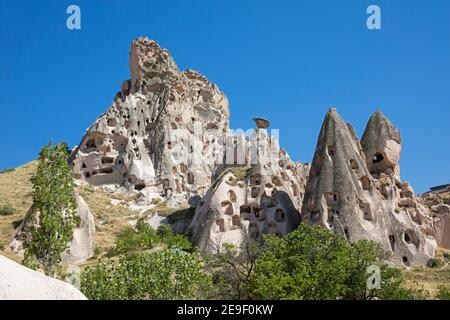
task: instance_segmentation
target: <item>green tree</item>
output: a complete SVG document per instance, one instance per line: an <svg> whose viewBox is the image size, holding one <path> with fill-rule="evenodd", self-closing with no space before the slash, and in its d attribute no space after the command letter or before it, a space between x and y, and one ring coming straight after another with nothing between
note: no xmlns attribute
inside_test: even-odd
<svg viewBox="0 0 450 320"><path fill-rule="evenodd" d="M255 280L255 292L260 298L267 299L322 300L349 299L427 299L427 292L419 288L405 288L404 280L400 270L389 266L384 262L388 256L379 244L371 241L364 240L351 243L347 241L342 237L317 226L303 224L295 231L281 238L270 235L265 237L264 251L261 257L257 262ZM373 265L377 266L380 272L381 284L380 289L368 289L367 282L370 274L366 272L368 267Z"/></svg>
<svg viewBox="0 0 450 320"><path fill-rule="evenodd" d="M116 300L120 299L143 300L197 299L203 298L210 289L211 280L209 275L203 271L202 263L199 255L195 253L188 253L175 246L170 248L156 251L139 253L132 255L123 256L117 264L110 261L88 269L82 274L81 283L81 291L90 299L107 300L112 299Z"/></svg>
<svg viewBox="0 0 450 320"><path fill-rule="evenodd" d="M219 299L248 300L254 298L254 284L256 263L261 254L262 250L261 246L256 240L251 238L248 233L242 230L243 240L239 248L236 248L233 244L227 243L222 244L220 243L213 244L214 252L215 253L203 256L206 261L205 268L212 275L214 286L212 293L212 298Z"/></svg>
<svg viewBox="0 0 450 320"><path fill-rule="evenodd" d="M64 142L54 146L50 143L41 149L36 175L32 178L33 190L33 203L25 232L29 236L25 242L25 251L24 264L30 267L42 267L45 273L49 275L54 275L61 261L63 252L68 248L74 229L79 223L79 217L76 211L76 202L74 196L73 178L68 163L69 154L67 146Z"/></svg>

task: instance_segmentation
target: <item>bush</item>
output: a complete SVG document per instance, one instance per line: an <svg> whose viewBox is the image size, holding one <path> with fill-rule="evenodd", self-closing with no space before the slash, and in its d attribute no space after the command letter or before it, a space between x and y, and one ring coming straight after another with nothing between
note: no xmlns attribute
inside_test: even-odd
<svg viewBox="0 0 450 320"><path fill-rule="evenodd" d="M427 267L434 268L442 267L444 264L444 262L442 260L434 258L430 258L432 259L429 259L427 263Z"/></svg>
<svg viewBox="0 0 450 320"><path fill-rule="evenodd" d="M158 246L167 247L169 248L175 246L184 251L192 251L192 245L184 235L174 235L170 225L160 225L156 231L142 219L139 219L136 224L135 227L129 226L122 231L118 236L116 242L116 247L109 252L109 256L112 256L120 254L132 254L140 251L152 249Z"/></svg>
<svg viewBox="0 0 450 320"><path fill-rule="evenodd" d="M436 299L443 300L450 300L450 286L441 284L443 285L441 285L438 286L438 290L436 294Z"/></svg>
<svg viewBox="0 0 450 320"><path fill-rule="evenodd" d="M192 251L192 246L191 242L187 239L185 235L179 234L174 235L173 232L172 227L169 225L165 225L163 224L158 227L157 231L157 235L158 235L161 242L162 243L168 247L176 246L185 251Z"/></svg>
<svg viewBox="0 0 450 320"><path fill-rule="evenodd" d="M204 257L207 262L206 267L209 273L212 274L214 286L212 293L212 298L219 299L247 300L255 297L254 289L255 281L255 268L257 261L261 254L261 247L259 243L253 239L243 229L243 240L239 249L233 245L228 243L222 244L220 242L216 244L214 250L216 253Z"/></svg>
<svg viewBox="0 0 450 320"><path fill-rule="evenodd" d="M142 219L137 221L137 222L135 227L129 226L119 234L117 238L115 252L116 254L131 253L144 250L152 249L159 243L159 239L157 235L155 230L150 226Z"/></svg>
<svg viewBox="0 0 450 320"><path fill-rule="evenodd" d="M404 287L404 281L400 269L390 268L383 262L387 256L380 244L366 240L350 243L342 237L317 226L303 224L296 230L281 238L270 235L265 237L265 242L262 256L257 262L256 268L255 291L259 298L266 299L325 300L348 299L409 299L422 298L426 296L421 289L408 289ZM366 273L367 268L372 265L380 267L381 289L368 289L367 284L370 274Z"/></svg>
<svg viewBox="0 0 450 320"><path fill-rule="evenodd" d="M171 300L200 299L209 291L211 284L210 276L202 271L202 264L198 254L185 252L176 247L172 248L123 256L118 263L101 263L94 267L88 267L81 277L81 290L89 299L98 300L124 299L139 300Z"/></svg>
<svg viewBox="0 0 450 320"><path fill-rule="evenodd" d="M13 215L15 213L15 209L13 208L11 204L8 203L3 205L0 208L0 216L6 216Z"/></svg>

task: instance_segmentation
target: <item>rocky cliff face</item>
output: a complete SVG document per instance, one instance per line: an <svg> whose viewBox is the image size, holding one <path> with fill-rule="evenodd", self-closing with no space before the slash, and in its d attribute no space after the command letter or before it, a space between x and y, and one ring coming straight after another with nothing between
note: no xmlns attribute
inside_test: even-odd
<svg viewBox="0 0 450 320"><path fill-rule="evenodd" d="M77 182L105 186L110 191L125 192L135 195L136 205L148 208L162 200L168 207L182 207L188 205L196 207L195 215L188 229L193 242L206 251L219 243L230 242L239 245L245 232L257 237L263 233L285 234L295 229L300 222L318 224L344 236L350 241L368 239L379 242L392 253L396 262L407 266L426 263L433 256L436 243L433 221L427 209L415 195L410 185L400 180L400 166L401 138L398 130L379 110L372 115L360 143L351 125L343 121L333 108L327 114L320 133L312 166L294 163L267 130L270 122L261 118L255 118L257 129L250 135L237 134L229 129L229 112L227 99L217 86L195 71L180 71L168 52L152 40L141 38L132 42L130 53L131 79L124 82L107 112L99 117L87 131L80 144L73 152L71 162Z"/></svg>
<svg viewBox="0 0 450 320"><path fill-rule="evenodd" d="M330 109L325 118L319 137L306 189L302 212L302 222L318 224L344 236L349 240L369 239L379 242L389 251L393 253L393 257L396 262L408 266L426 263L429 258L433 257L436 244L434 237L433 222L428 211L417 198L407 182L401 182L399 174L400 142L400 133L380 111L375 112L370 119L360 144L352 127L344 122L335 109Z"/></svg>
<svg viewBox="0 0 450 320"><path fill-rule="evenodd" d="M117 93L112 104L106 113L99 117L89 129L72 156L73 169L76 179L95 185L108 185L123 186L129 190L138 191L141 196L140 201L144 203L161 194L171 206L187 203L190 198L204 196L209 186L217 156L215 147L219 142L219 136L229 131L228 124L229 114L227 98L219 91L217 86L195 71L189 70L185 72L180 71L167 50L163 49L154 41L143 37L132 42L130 57L131 79L124 82L121 91Z"/></svg>
<svg viewBox="0 0 450 320"><path fill-rule="evenodd" d="M279 148L277 140L270 136L267 130L268 122L261 124L264 119L254 119L259 126L247 140L242 136L238 138L243 149L237 148L238 154L246 156L241 166L227 166L226 170L220 175L197 207L194 218L190 226L190 235L193 243L206 251L212 252L219 250L223 243L231 243L239 247L246 233L257 239L263 234L272 234L283 235L296 229L300 222L300 213L309 166L291 161L285 150Z"/></svg>

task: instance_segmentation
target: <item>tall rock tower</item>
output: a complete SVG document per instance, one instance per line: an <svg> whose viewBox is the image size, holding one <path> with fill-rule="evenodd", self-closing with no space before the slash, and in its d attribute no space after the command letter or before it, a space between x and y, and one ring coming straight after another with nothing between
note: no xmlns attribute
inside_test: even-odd
<svg viewBox="0 0 450 320"><path fill-rule="evenodd" d="M433 256L436 243L433 237L432 220L427 211L418 201L407 182L401 183L399 179L400 133L380 111L375 112L370 119L361 146L351 125L345 123L334 108L328 111L321 129L306 188L302 210L302 221L320 225L345 237L350 241L367 239L379 242L389 251L393 253L393 259L396 263L408 266L424 264Z"/></svg>
<svg viewBox="0 0 450 320"><path fill-rule="evenodd" d="M168 205L173 206L188 202L189 198L203 196L210 185L215 162L219 155L215 153L215 146L219 141L221 135L228 132L229 111L227 98L219 90L217 86L195 71L189 70L181 72L166 49L162 49L156 42L145 38L139 38L131 43L130 60L131 79L124 82L108 111L99 117L90 127L79 145L73 152L71 161L76 179L95 185L123 186L129 190L139 192L144 203L150 201L154 195L163 195L167 200Z"/></svg>

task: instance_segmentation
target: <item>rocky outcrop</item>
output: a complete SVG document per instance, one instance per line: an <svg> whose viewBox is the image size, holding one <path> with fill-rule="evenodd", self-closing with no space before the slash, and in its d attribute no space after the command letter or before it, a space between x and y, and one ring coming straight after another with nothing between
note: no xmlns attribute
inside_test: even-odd
<svg viewBox="0 0 450 320"><path fill-rule="evenodd" d="M71 264L79 264L85 262L86 260L94 255L95 243L94 239L95 235L95 225L94 218L85 201L76 193L77 211L80 218L80 224L77 229L74 230L70 246L68 252L63 257L63 262Z"/></svg>
<svg viewBox="0 0 450 320"><path fill-rule="evenodd" d="M245 235L249 234L255 238L259 238L263 234L272 234L283 235L296 229L300 222L300 213L304 189L309 169L308 165L292 162L285 150L279 148L278 141L270 136L266 129L269 125L267 120L255 117L257 128L248 140L242 137L236 139L242 142L238 144L245 147L237 153L246 155L245 163L239 166L228 166L218 178L202 200L198 203L194 218L190 226L190 235L193 243L206 251L214 251L220 248L223 243L231 243L239 247Z"/></svg>
<svg viewBox="0 0 450 320"><path fill-rule="evenodd" d="M166 49L162 49L156 42L145 38L140 38L132 42L130 54L131 79L124 82L120 91L116 95L112 104L106 113L99 117L89 129L79 145L73 152L71 161L76 179L95 185L103 185L107 184L124 187L139 194L138 203L151 204L152 199L162 195L170 207L188 203L189 199L203 196L209 188L217 157L215 146L220 144L222 135L229 131L228 124L229 114L227 98L220 92L217 86L195 71L189 70L181 72Z"/></svg>
<svg viewBox="0 0 450 320"><path fill-rule="evenodd" d="M436 243L434 238L433 221L428 211L420 202L407 182L401 182L399 177L400 133L380 111L375 112L370 119L360 144L352 127L344 122L335 109L330 109L325 118L320 133L306 188L302 211L302 222L320 225L332 231L344 235L349 241L367 239L379 242L389 251L393 253L393 259L396 263L408 266L425 264L434 254Z"/></svg>
<svg viewBox="0 0 450 320"><path fill-rule="evenodd" d="M73 233L69 248L64 254L62 258L62 261L69 264L77 264L85 262L86 260L94 255L95 243L94 239L95 235L95 225L94 218L87 205L80 195L76 193L74 194L77 206L76 210L80 218L80 223ZM21 255L23 254L23 242L28 240L29 235L27 231L27 227L30 223L34 223L31 221L32 213L31 208L21 223L14 232L10 246L12 251Z"/></svg>
<svg viewBox="0 0 450 320"><path fill-rule="evenodd" d="M46 276L43 274L32 270L2 256L0 256L0 300L86 300L86 297L73 286L65 282Z"/></svg>
<svg viewBox="0 0 450 320"><path fill-rule="evenodd" d="M450 206L445 204L440 204L433 207L436 211L434 218L434 228L436 240L439 247L447 249L450 249Z"/></svg>

